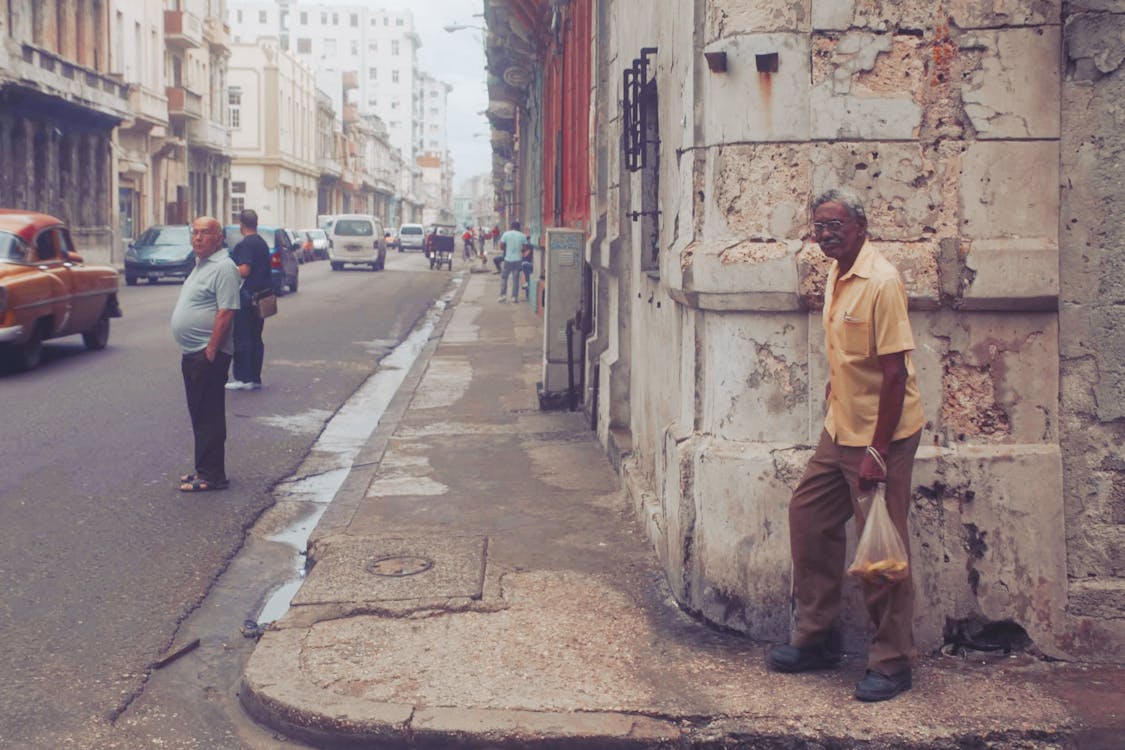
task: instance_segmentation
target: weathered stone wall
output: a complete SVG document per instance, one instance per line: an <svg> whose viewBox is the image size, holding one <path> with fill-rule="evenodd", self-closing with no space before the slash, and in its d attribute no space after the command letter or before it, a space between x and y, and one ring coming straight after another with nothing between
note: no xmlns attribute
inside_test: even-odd
<svg viewBox="0 0 1125 750"><path fill-rule="evenodd" d="M631 351L614 350L616 368L630 371L627 396L602 373L599 407L608 414L625 398L633 453L625 471L677 599L704 617L762 638L785 638L789 627L788 497L820 432L826 374L819 314L827 264L807 234L809 196L836 184L854 187L866 201L872 242L900 268L907 286L917 347L914 356L927 419L916 469L911 531L918 599L915 630L923 653L939 647L950 624L961 620L1012 621L1025 628L1038 648L1057 657L1125 659L1123 423L1120 230L1110 222L1120 179L1121 0L1089 0L1082 10L1047 0L996 3L869 0L702 0L666 13L641 0L617 0L605 27L616 55L601 85L617 87L599 100L607 110L620 100L620 72L643 47L660 44L654 67L660 93L660 275L640 273L642 251L623 214L639 208L636 176L610 168L594 189L608 241L624 238L615 269L603 262L597 279L616 293L598 296L611 323L603 338L629 337ZM847 642L860 649L866 638L866 616L849 590ZM702 53L726 53L726 72L711 72ZM608 144L617 142L621 124L607 113Z"/></svg>
<svg viewBox="0 0 1125 750"><path fill-rule="evenodd" d="M1097 623L1080 635L1105 648L1120 648L1125 626L1125 410L1125 229L1120 225L1125 179L1125 65L1125 3L1118 0L1088 0L1067 3L1063 39L1066 76L1063 87L1060 300L1060 417L1070 586L1067 611L1081 622Z"/></svg>

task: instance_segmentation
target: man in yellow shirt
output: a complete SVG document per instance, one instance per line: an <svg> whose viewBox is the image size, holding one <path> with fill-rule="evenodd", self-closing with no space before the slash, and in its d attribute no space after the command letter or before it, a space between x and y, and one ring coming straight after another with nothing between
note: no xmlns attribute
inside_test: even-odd
<svg viewBox="0 0 1125 750"><path fill-rule="evenodd" d="M908 548L907 515L911 492L911 475L924 417L909 352L915 348L907 313L907 296L899 272L878 251L866 244L867 219L860 201L848 190L831 190L812 202L814 236L824 254L835 261L828 275L823 314L829 370L826 419L817 449L792 497L789 514L794 587L797 606L796 626L789 644L772 648L766 660L771 669L785 673L836 667L840 660L840 641L837 627L846 554L845 523L854 514L861 530L865 511L856 500L878 482L885 482L888 512ZM909 577L896 583L860 582L875 631L868 655L866 675L856 688L855 697L867 701L886 700L910 688L913 655L913 583Z"/></svg>

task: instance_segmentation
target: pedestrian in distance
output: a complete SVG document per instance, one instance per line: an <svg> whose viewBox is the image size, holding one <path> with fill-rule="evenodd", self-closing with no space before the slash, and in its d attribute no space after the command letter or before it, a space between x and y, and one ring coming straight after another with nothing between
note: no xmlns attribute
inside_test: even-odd
<svg viewBox="0 0 1125 750"><path fill-rule="evenodd" d="M198 492L225 489L229 484L225 468L225 450L226 428L224 387L233 352L232 331L234 317L240 305L239 296L240 274L223 246L222 230L216 218L200 217L193 221L191 239L197 263L182 285L171 319L172 335L182 351L181 369L194 440L194 472L181 477L179 488L181 492Z"/></svg>
<svg viewBox="0 0 1125 750"><path fill-rule="evenodd" d="M907 314L907 295L899 272L880 252L867 243L867 217L859 199L849 190L830 190L811 202L813 234L823 253L834 261L828 273L822 317L830 376L826 389L827 412L819 443L789 503L789 523L797 622L788 644L772 647L767 656L767 666L778 672L800 672L837 667L842 653L838 625L846 553L845 522L855 514L857 534L862 532L868 510L857 501L882 481L890 518L908 551L907 521L913 463L925 417L909 352L915 347ZM855 688L855 697L864 701L885 701L912 687L911 667L915 654L912 629L914 590L910 576L896 582L861 580L860 587L875 630L867 656L867 673Z"/></svg>
<svg viewBox="0 0 1125 750"><path fill-rule="evenodd" d="M506 302L508 281L511 277L512 283L511 302L518 302L518 293L522 254L525 246L529 245L529 239L521 230L520 222L516 220L511 223L511 228L500 237L500 245L503 250L501 276L501 288L498 302Z"/></svg>
<svg viewBox="0 0 1125 750"><path fill-rule="evenodd" d="M253 209L247 209L240 212L239 219L242 238L235 246L229 255L238 268L241 279L240 308L234 319L234 351L232 380L225 385L228 390L259 390L262 385L261 375L264 357L264 344L263 339L264 319L259 316L253 304L254 297L257 293L270 290L272 286L269 249L264 239L257 233L258 215Z"/></svg>

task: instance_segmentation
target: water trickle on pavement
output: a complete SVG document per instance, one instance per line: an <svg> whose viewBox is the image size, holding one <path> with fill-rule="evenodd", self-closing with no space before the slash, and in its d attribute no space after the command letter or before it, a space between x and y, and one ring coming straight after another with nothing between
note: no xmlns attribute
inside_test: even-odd
<svg viewBox="0 0 1125 750"><path fill-rule="evenodd" d="M320 436L297 471L278 485L274 493L287 502L310 503L313 511L267 539L292 546L295 550L294 565L296 576L285 582L272 593L255 619L260 625L272 622L284 615L304 580L305 568L304 552L310 535L346 478L356 457L378 425L388 406L426 344L453 294L452 288L432 306L407 337L379 362L378 370L365 381L326 424ZM454 286L461 280L454 278Z"/></svg>

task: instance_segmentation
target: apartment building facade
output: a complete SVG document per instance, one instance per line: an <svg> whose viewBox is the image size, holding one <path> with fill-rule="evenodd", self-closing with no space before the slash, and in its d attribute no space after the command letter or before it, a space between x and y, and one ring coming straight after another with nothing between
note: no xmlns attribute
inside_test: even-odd
<svg viewBox="0 0 1125 750"><path fill-rule="evenodd" d="M413 159L420 126L416 117L417 79L419 75L417 51L421 44L411 11L384 11L357 4L305 2L276 3L271 0L231 0L229 16L233 37L240 42L253 42L259 35L276 37L282 49L290 51L314 69L339 73L355 71L357 85L352 99L344 103L356 105L360 115L378 115L386 125L392 145L401 150L407 159Z"/></svg>
<svg viewBox="0 0 1125 750"><path fill-rule="evenodd" d="M187 223L197 215L225 216L228 211L231 149L226 103L226 70L229 53L229 30L225 24L224 0L137 1L117 0L111 5L113 41L110 51L112 69L129 85L132 115L116 132L117 171L116 203L119 235L124 245L149 226L164 223Z"/></svg>
<svg viewBox="0 0 1125 750"><path fill-rule="evenodd" d="M318 129L318 112L321 107L312 71L294 55L281 49L277 39L261 38L252 44L232 43L229 67L229 105L234 158L231 169L231 203L229 217L232 222L243 208L255 209L263 223L295 228L316 226L321 173L318 151L321 135Z"/></svg>
<svg viewBox="0 0 1125 750"><path fill-rule="evenodd" d="M114 257L117 243L116 206L113 200L116 164L113 148L113 129L132 116L129 87L116 76L108 54L113 44L109 6L96 0L67 0L63 2L35 2L31 0L3 0L0 4L0 165L0 205L50 213L68 222L77 245L91 261L107 261Z"/></svg>

